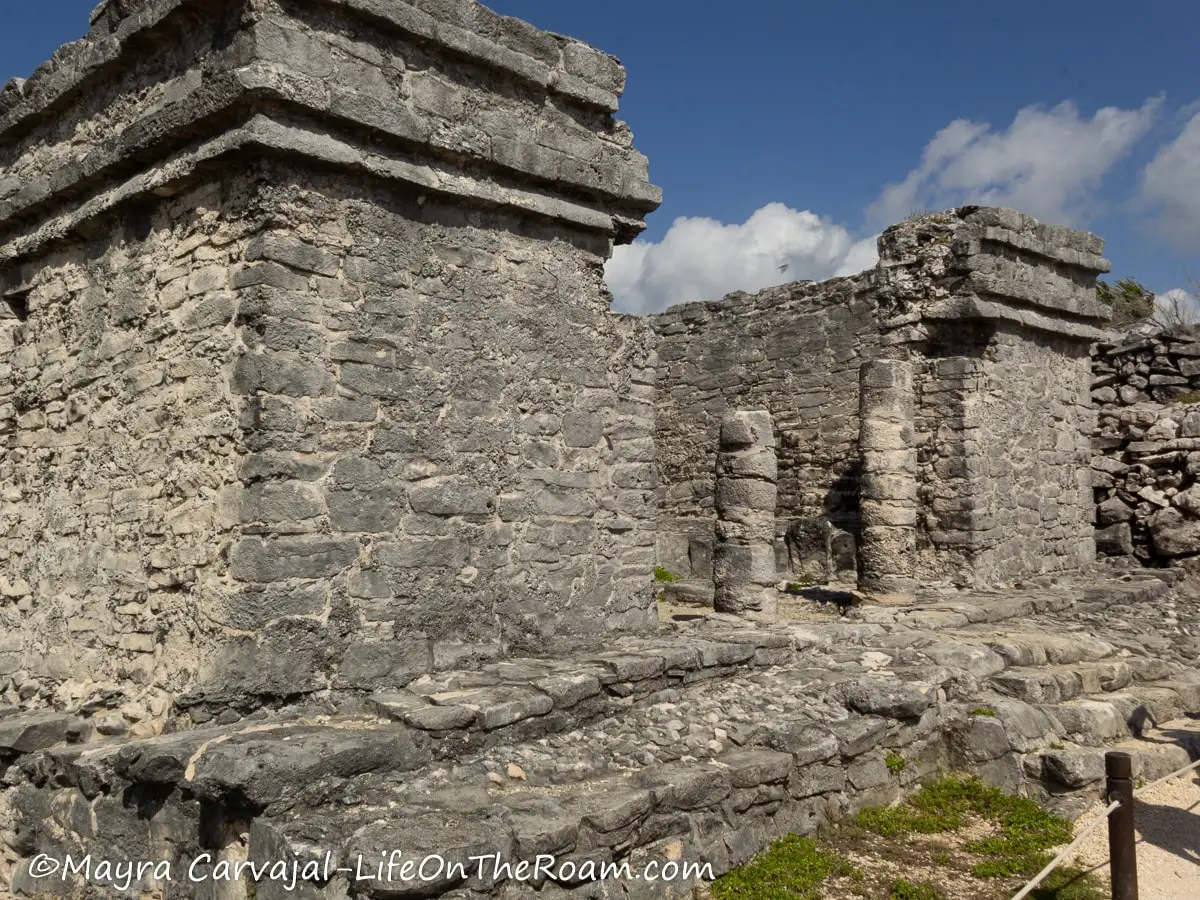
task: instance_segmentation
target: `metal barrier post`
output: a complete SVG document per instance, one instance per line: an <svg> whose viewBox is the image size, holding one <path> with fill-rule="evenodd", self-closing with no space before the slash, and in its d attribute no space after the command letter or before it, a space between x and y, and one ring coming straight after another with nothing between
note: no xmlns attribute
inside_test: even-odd
<svg viewBox="0 0 1200 900"><path fill-rule="evenodd" d="M1112 900L1138 900L1138 889L1133 797L1132 756L1127 752L1112 751L1105 754L1106 786L1107 801L1120 801L1120 806L1111 813L1108 818L1112 895Z"/></svg>

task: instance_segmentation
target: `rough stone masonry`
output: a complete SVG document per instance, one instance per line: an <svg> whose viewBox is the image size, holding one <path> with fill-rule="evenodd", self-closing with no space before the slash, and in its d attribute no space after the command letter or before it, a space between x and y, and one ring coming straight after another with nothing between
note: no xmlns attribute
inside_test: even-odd
<svg viewBox="0 0 1200 900"><path fill-rule="evenodd" d="M625 73L612 57L465 2L152 0L101 6L88 39L66 47L27 81L8 84L0 102L0 287L12 316L3 322L5 455L4 634L0 669L22 697L77 703L95 683L146 696L141 716L162 718L165 703L253 703L331 688L399 686L433 667L558 640L652 628L652 372L645 330L610 315L601 272L614 240L630 240L660 199L626 127L613 118Z"/></svg>
<svg viewBox="0 0 1200 900"><path fill-rule="evenodd" d="M887 230L880 239L880 264L869 273L814 284L805 282L676 307L652 318L659 362L655 433L662 515L657 543L660 562L673 572L707 581L711 574L714 466L719 421L728 409L762 409L773 415L779 448L777 550L781 572L788 567L787 533L797 524L819 517L856 539L861 585L876 592L907 591L917 583L996 584L1044 573L1075 571L1094 560L1092 487L1088 470L1096 415L1091 404L1090 344L1105 337L1108 312L1095 298L1095 277L1108 269L1099 237L1039 222L1010 209L966 208L910 219Z"/></svg>
<svg viewBox="0 0 1200 900"><path fill-rule="evenodd" d="M0 695L0 882L25 895L48 888L30 869L38 853L223 862L372 854L391 848L708 860L724 872L787 831L803 832L908 785L889 778L884 751L910 754L909 780L944 763L974 765L1002 784L1024 776L1029 755L1064 738L1090 748L1122 736L1139 708L1158 718L1200 710L1191 606L1149 575L1118 586L1081 580L1094 558L1088 344L1107 332L1092 286L1106 266L1100 239L1001 209L965 208L903 222L883 234L879 268L852 278L790 285L639 319L612 314L601 271L614 243L631 241L661 197L616 110L625 72L613 57L464 0L110 0L96 9L90 34L0 93ZM739 612L770 607L761 592L788 565L785 535L812 534L857 562L865 588L919 594L934 582L976 591L861 612L847 625L715 620L660 628L651 578L656 563L730 588ZM84 896L246 897L245 884L197 887L148 875L126 890L83 880L61 887ZM1102 612L1155 602L1172 611L1162 633L1081 640ZM390 885L309 879L296 897L394 897ZM459 879L426 890L520 897L527 885ZM753 542L752 565L723 568L719 535ZM719 430L729 412L754 424L752 441ZM995 699L996 722L966 714ZM259 900L284 896L277 884L258 883ZM1018 597L994 586L1031 581Z"/></svg>

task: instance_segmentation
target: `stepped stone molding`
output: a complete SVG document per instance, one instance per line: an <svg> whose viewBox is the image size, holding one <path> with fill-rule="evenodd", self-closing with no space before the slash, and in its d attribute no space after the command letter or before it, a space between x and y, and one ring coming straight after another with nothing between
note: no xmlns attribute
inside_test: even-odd
<svg viewBox="0 0 1200 900"><path fill-rule="evenodd" d="M659 204L662 192L648 184L646 158L634 150L628 128L612 119L625 76L617 60L573 40L553 36L469 2L417 4L355 0L310 4L249 0L163 0L133 4L121 17L102 13L88 38L62 49L27 81L12 81L0 94L0 220L4 260L15 261L118 201L179 191L179 183L250 149L311 157L326 164L370 169L374 174L465 200L505 206L630 240L643 226L640 219ZM179 48L166 56L145 51L165 44ZM28 234L16 222L38 222L40 229Z"/></svg>

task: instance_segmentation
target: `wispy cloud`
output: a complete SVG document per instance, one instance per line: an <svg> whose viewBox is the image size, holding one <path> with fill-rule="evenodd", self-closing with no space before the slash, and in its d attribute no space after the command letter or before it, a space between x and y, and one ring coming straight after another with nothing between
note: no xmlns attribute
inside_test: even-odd
<svg viewBox="0 0 1200 900"><path fill-rule="evenodd" d="M889 224L920 208L944 208L970 203L1011 206L1050 222L1069 224L1086 215L1103 178L1151 128L1161 106L1161 98L1151 98L1138 109L1101 108L1090 119L1082 117L1074 103L1067 101L1049 109L1034 105L1020 110L1006 130L995 131L986 123L957 119L938 132L925 148L920 165L909 172L902 182L887 186L868 210L868 219L878 226Z"/></svg>
<svg viewBox="0 0 1200 900"><path fill-rule="evenodd" d="M1196 109L1175 139L1163 145L1142 173L1138 199L1141 206L1152 210L1156 227L1171 244L1184 251L1200 251L1200 109Z"/></svg>

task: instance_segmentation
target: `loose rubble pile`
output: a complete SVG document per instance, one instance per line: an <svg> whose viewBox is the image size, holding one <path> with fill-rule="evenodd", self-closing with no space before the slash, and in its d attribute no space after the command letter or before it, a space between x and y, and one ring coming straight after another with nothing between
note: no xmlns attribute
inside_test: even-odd
<svg viewBox="0 0 1200 900"><path fill-rule="evenodd" d="M387 847L463 861L497 852L513 860L547 852L562 860L628 861L634 873L650 860L710 863L716 875L742 863L783 833L811 833L819 824L892 799L937 767L968 768L1012 790L1031 790L1075 810L1088 806L1100 784L1104 746L1200 709L1200 601L1170 572L1132 572L1119 581L1082 582L995 592L947 592L908 607L866 606L818 622L738 621L719 614L672 624L654 640L621 639L607 652L571 661L526 659L425 676L400 690L331 696L317 704L226 726L181 730L146 739L113 738L88 744L62 743L76 714L21 715L0 720L0 748L15 797L5 823L6 860L18 891L37 892L28 868L34 853L84 852L123 858L245 860L376 859ZM255 886L258 899L394 897L395 886L375 877L352 883L342 874L305 883L297 893L267 879ZM461 888L499 898L529 895L533 883L471 874L423 885L430 896ZM1138 758L1140 778L1176 769L1188 752L1169 741ZM662 884L623 880L617 893L662 896ZM545 888L580 888L586 879L567 878ZM108 887L87 896L125 896Z"/></svg>
<svg viewBox="0 0 1200 900"><path fill-rule="evenodd" d="M1178 564L1200 553L1200 487L1195 483L1200 472L1200 346L1200 329L1144 334L1134 333L1124 343L1098 345L1094 361L1096 380L1093 395L1099 409L1096 451L1092 466L1097 506L1097 550L1106 556L1133 556L1146 565Z"/></svg>

